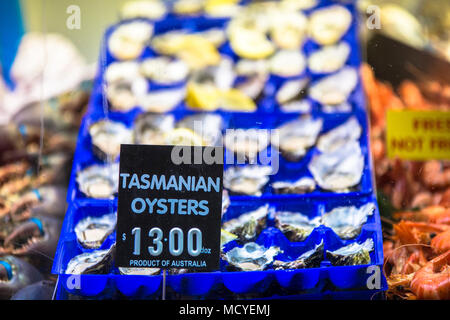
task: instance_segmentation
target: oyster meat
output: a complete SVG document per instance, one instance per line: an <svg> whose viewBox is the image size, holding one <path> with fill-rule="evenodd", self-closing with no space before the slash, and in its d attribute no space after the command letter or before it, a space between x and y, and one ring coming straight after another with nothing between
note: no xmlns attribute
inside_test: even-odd
<svg viewBox="0 0 450 320"><path fill-rule="evenodd" d="M299 161L306 153L308 148L314 145L319 134L322 128L323 123L323 119L313 119L311 116L307 115L288 122L277 128L279 132L278 142L272 139L272 144L279 149L284 157L290 161Z"/></svg>
<svg viewBox="0 0 450 320"><path fill-rule="evenodd" d="M353 141L346 144L339 149L333 152L319 154L314 156L308 166L308 168L318 185L325 190L330 190L336 192L344 192L359 184L363 173L364 165L364 156L363 156L358 142Z"/></svg>
<svg viewBox="0 0 450 320"><path fill-rule="evenodd" d="M224 144L227 149L233 152L237 155L238 159L243 161L247 159L252 163L257 157L260 152L264 150L269 146L270 140L270 133L268 130L260 129L238 129L226 130L226 134L224 140Z"/></svg>
<svg viewBox="0 0 450 320"><path fill-rule="evenodd" d="M85 248L90 249L95 249L100 248L103 243L110 234L115 230L117 218L116 213L112 213L97 217L89 216L79 221L75 227L75 231L77 238L78 242Z"/></svg>
<svg viewBox="0 0 450 320"><path fill-rule="evenodd" d="M343 35L347 32L352 22L352 15L350 11L344 7L339 5L333 5L315 10L309 17L309 34L319 45L330 45L335 43L340 40Z"/></svg>
<svg viewBox="0 0 450 320"><path fill-rule="evenodd" d="M322 152L333 152L337 150L350 141L356 141L361 137L362 129L356 117L353 116L343 124L335 128L320 136L317 143L317 148Z"/></svg>
<svg viewBox="0 0 450 320"><path fill-rule="evenodd" d="M110 249L102 250L95 250L91 252L84 253L76 256L69 261L65 273L68 274L107 274L111 269L115 254L115 244L113 244Z"/></svg>
<svg viewBox="0 0 450 320"><path fill-rule="evenodd" d="M231 269L242 271L263 271L272 263L275 256L281 253L281 248L273 246L269 248L264 247L252 242L249 243L247 243L242 247L236 247L226 253L224 257L229 264Z"/></svg>
<svg viewBox="0 0 450 320"><path fill-rule="evenodd" d="M275 10L271 16L271 27L270 34L271 38L278 47L284 49L298 49L302 44L307 32L308 20L304 14L300 12L292 10Z"/></svg>
<svg viewBox="0 0 450 320"><path fill-rule="evenodd" d="M316 245L315 248L304 253L296 259L292 261L282 261L278 260L274 261L273 266L274 270L300 269L309 268L316 268L320 267L322 260L323 262L324 250L324 244L322 239L321 243Z"/></svg>
<svg viewBox="0 0 450 320"><path fill-rule="evenodd" d="M111 54L116 58L120 60L132 60L138 58L142 53L146 45L153 33L153 25L147 22L141 21L133 21L131 22L123 23L112 33L108 40L108 47Z"/></svg>
<svg viewBox="0 0 450 320"><path fill-rule="evenodd" d="M191 116L187 116L177 123L176 128L185 128L191 130L201 137L205 144L209 146L218 146L221 142L223 121L221 116L216 114L196 114Z"/></svg>
<svg viewBox="0 0 450 320"><path fill-rule="evenodd" d="M336 45L327 46L313 53L308 59L308 64L309 70L315 73L331 73L336 71L343 67L347 60L349 56L351 48L346 42L342 42Z"/></svg>
<svg viewBox="0 0 450 320"><path fill-rule="evenodd" d="M303 177L296 181L279 181L272 183L272 187L276 194L302 194L311 192L315 190L316 186L314 179L307 177Z"/></svg>
<svg viewBox="0 0 450 320"><path fill-rule="evenodd" d="M266 224L269 206L265 205L260 207L254 211L249 212L241 214L239 217L230 220L223 223L223 229L235 235L242 241L249 241L257 237L261 231L265 228Z"/></svg>
<svg viewBox="0 0 450 320"><path fill-rule="evenodd" d="M166 114L144 113L138 116L135 122L134 129L134 142L137 144L160 145L164 145L165 140L164 135L167 131L168 132L173 129L175 125L175 119L173 115Z"/></svg>
<svg viewBox="0 0 450 320"><path fill-rule="evenodd" d="M272 169L270 166L248 165L250 166L236 167L231 167L227 169L224 173L223 180L224 187L233 193L260 196L262 192L263 187L267 184L269 180L268 176L272 173Z"/></svg>
<svg viewBox="0 0 450 320"><path fill-rule="evenodd" d="M121 275L143 275L147 276L152 275L157 275L160 273L161 269L157 268L130 268L120 267L118 268Z"/></svg>
<svg viewBox="0 0 450 320"><path fill-rule="evenodd" d="M284 83L277 92L275 97L278 104L282 105L290 103L294 101L302 99L306 93L305 89L309 82L309 78L304 78L297 80L290 80Z"/></svg>
<svg viewBox="0 0 450 320"><path fill-rule="evenodd" d="M270 67L271 73L283 77L291 77L301 75L305 69L306 65L306 60L300 51L296 50L281 50L271 57L270 62Z"/></svg>
<svg viewBox="0 0 450 320"><path fill-rule="evenodd" d="M78 172L76 180L78 184L80 191L88 197L100 199L112 199L118 191L119 163L112 163L114 164L100 165L92 165Z"/></svg>
<svg viewBox="0 0 450 320"><path fill-rule="evenodd" d="M311 233L314 229L320 225L320 216L312 219L298 212L280 211L275 214L275 224L277 228L281 230L288 239L293 242L297 242L304 241Z"/></svg>
<svg viewBox="0 0 450 320"><path fill-rule="evenodd" d="M373 240L369 238L363 244L357 243L353 243L349 245L334 251L326 251L326 258L330 261L333 266L342 266L359 265L368 264L371 262L370 253L374 248L374 244Z"/></svg>
<svg viewBox="0 0 450 320"><path fill-rule="evenodd" d="M189 73L189 69L186 63L180 60L176 59L172 59L163 56L163 57L148 58L142 62L140 69L142 74L146 77L157 83L166 85L180 82L186 79Z"/></svg>
<svg viewBox="0 0 450 320"><path fill-rule="evenodd" d="M356 237L360 234L362 226L365 224L369 216L372 215L375 209L375 205L373 203L369 203L358 208L353 206L343 207L338 207L327 213L322 216L322 225L329 227L342 239L352 239Z"/></svg>
<svg viewBox="0 0 450 320"><path fill-rule="evenodd" d="M120 145L131 143L132 139L131 131L126 126L121 123L108 120L100 120L89 127L89 132L92 142L93 151L100 159L104 160L113 161L117 159L120 153Z"/></svg>

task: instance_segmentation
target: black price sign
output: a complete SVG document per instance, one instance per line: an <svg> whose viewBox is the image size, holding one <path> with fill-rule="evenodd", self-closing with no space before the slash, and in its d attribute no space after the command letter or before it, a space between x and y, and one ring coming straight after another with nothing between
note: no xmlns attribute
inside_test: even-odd
<svg viewBox="0 0 450 320"><path fill-rule="evenodd" d="M121 145L117 232L117 249L116 266L123 267L176 269L185 268L194 271L214 270L219 268L220 240L223 164L223 148L218 147L155 146L147 145Z"/></svg>

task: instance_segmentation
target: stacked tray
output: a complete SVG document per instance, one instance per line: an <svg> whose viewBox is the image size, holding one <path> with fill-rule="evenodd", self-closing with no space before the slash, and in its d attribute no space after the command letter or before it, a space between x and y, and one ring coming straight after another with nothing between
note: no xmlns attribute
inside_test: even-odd
<svg viewBox="0 0 450 320"><path fill-rule="evenodd" d="M381 270L383 261L381 225L373 188L372 168L368 136L368 128L364 97L359 76L353 91L347 96L345 110L331 110L307 94L302 99L308 109L288 112L281 107L276 97L280 89L289 81L308 79L314 84L330 75L312 72L308 67L299 74L288 78L271 74L265 81L261 96L254 102L256 109L251 112L219 109L208 112L221 119L220 134L226 136L227 129L276 129L288 122L309 117L323 122L317 139L353 119L359 124L362 133L354 139L361 152L362 164L361 178L352 187L335 190L325 187L310 170L311 161L324 152L314 142L300 159L293 160L280 153L277 173L268 176L268 180L255 195L229 190L230 205L223 215L224 229L229 221L263 207L267 210L264 227L251 238L237 238L223 245L220 270L215 272L175 274L169 273L167 277L167 298L223 298L227 299L244 298L294 297L315 298L369 298L386 288L385 279L381 278L381 287L369 289L367 284L375 265ZM65 299L77 296L100 298L157 298L161 296L162 277L160 273L153 275L124 275L112 264L106 274L84 274L79 277L79 286L73 286L74 277L66 272L69 261L78 255L110 248L115 242L115 232L111 233L97 249L86 249L77 239L75 228L78 223L88 217L98 217L116 212L117 206L117 193L113 191L101 198L96 198L81 186L80 174L93 165L102 166L118 162L117 158L113 159L101 157L93 145L90 128L100 121L107 120L119 123L131 133L135 130L137 120L146 110L137 105L126 110L116 110L108 102L104 75L109 66L117 60L104 44L102 52L99 71L87 113L80 128L67 199L69 206L65 219L52 272L59 275L58 298ZM300 268L285 267L277 269L272 262L257 271L242 271L228 260L232 254L250 243L265 251L274 248L279 250L272 260L284 262L294 261L307 252L321 250L317 252L318 260L312 265ZM143 21L154 24L154 36L175 30L191 33L200 32L213 28L226 28L229 20L204 17L176 18L170 16L157 22L141 19L124 21L108 29L103 43L107 44L112 34L120 25L134 21ZM343 238L320 218L337 208L360 208L369 204L373 204L373 211L362 224L358 233L350 238ZM308 235L300 240L294 239L284 232L277 222L277 214L285 211L302 214L311 220L319 221ZM343 67L357 68L360 62L355 5L347 4L346 8L352 13L353 21L341 40L349 44L351 51ZM372 242L372 250L367 250L364 263L331 261L331 252L353 244L360 244ZM176 123L187 117L207 112L198 108L193 108L183 100L164 114ZM273 187L276 182L292 182L305 178L316 182L313 189L299 193L281 192ZM319 44L307 37L300 49L307 58L321 48ZM229 58L235 63L240 60L226 40L218 49L220 54ZM167 87L147 81L149 92L171 89L176 90L186 84L180 83ZM141 61L158 54L147 46L136 60ZM331 5L331 1L320 1L317 7L305 11L306 15ZM265 151L270 155L278 156L278 149L269 142ZM225 164L225 173L235 165ZM135 135L131 134L131 143L135 142ZM226 160L230 151L226 144ZM233 83L239 83L239 76Z"/></svg>

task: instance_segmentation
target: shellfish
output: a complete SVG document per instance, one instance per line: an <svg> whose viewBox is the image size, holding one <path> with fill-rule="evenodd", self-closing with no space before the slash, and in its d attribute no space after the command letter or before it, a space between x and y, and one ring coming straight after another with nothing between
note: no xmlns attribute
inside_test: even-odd
<svg viewBox="0 0 450 320"><path fill-rule="evenodd" d="M175 125L175 119L173 115L166 114L144 113L138 116L135 122L133 135L134 137L134 142L138 144L159 145L164 145L165 139L163 135L173 129Z"/></svg>
<svg viewBox="0 0 450 320"><path fill-rule="evenodd" d="M259 153L267 148L270 142L270 133L268 130L251 128L253 129L241 129L227 130L224 140L224 144L227 149L233 152L238 156L238 160L243 160L248 159L252 163L257 157Z"/></svg>
<svg viewBox="0 0 450 320"><path fill-rule="evenodd" d="M279 149L284 157L291 161L299 161L306 153L308 148L314 145L319 134L322 128L323 123L323 119L314 119L308 115L288 122L277 128L279 131L279 140L272 139L272 144Z"/></svg>
<svg viewBox="0 0 450 320"><path fill-rule="evenodd" d="M230 264L230 268L243 271L260 271L264 270L272 263L275 256L281 253L281 248L273 246L269 248L264 247L252 242L245 244L242 248L236 247L226 253L224 257L225 257L226 261Z"/></svg>
<svg viewBox="0 0 450 320"><path fill-rule="evenodd" d="M143 275L147 276L152 275L157 275L159 274L161 270L158 268L128 268L120 267L118 268L121 275Z"/></svg>
<svg viewBox="0 0 450 320"><path fill-rule="evenodd" d="M317 148L322 152L333 152L337 150L350 141L356 141L361 137L362 129L356 117L352 116L343 124L335 128L320 136L317 143Z"/></svg>
<svg viewBox="0 0 450 320"><path fill-rule="evenodd" d="M116 224L117 218L115 213L112 213L97 217L89 216L79 221L76 226L74 230L76 234L78 242L85 248L90 249L95 249L99 248L110 234L114 231Z"/></svg>
<svg viewBox="0 0 450 320"><path fill-rule="evenodd" d="M154 20L162 18L167 12L167 9L163 1L144 1L140 0L138 1L134 1L126 2L121 9L121 16L123 19L142 18L154 19Z"/></svg>
<svg viewBox="0 0 450 320"><path fill-rule="evenodd" d="M358 142L353 141L346 144L339 149L332 152L319 154L314 156L308 166L308 168L318 185L325 190L330 190L336 192L344 192L358 184L361 180L364 167L364 156L363 156Z"/></svg>
<svg viewBox="0 0 450 320"><path fill-rule="evenodd" d="M251 166L237 167L231 167L227 169L224 173L223 180L224 187L233 193L260 196L262 192L262 188L268 183L269 179L268 175L270 175L273 169L269 166L249 165Z"/></svg>
<svg viewBox="0 0 450 320"><path fill-rule="evenodd" d="M320 225L320 217L316 217L312 219L298 212L281 211L275 214L275 224L278 229L280 229L289 240L295 242L304 241L311 233L314 229Z"/></svg>
<svg viewBox="0 0 450 320"><path fill-rule="evenodd" d="M249 241L257 237L264 227L265 229L269 205L264 205L253 211L241 214L239 217L230 220L223 223L223 229L239 237L239 240L244 241Z"/></svg>
<svg viewBox="0 0 450 320"><path fill-rule="evenodd" d="M68 262L67 267L65 271L66 274L107 274L111 269L115 254L115 243L109 249L105 250L97 250L81 254L74 257Z"/></svg>
<svg viewBox="0 0 450 320"><path fill-rule="evenodd" d="M326 251L326 256L333 266L342 266L359 265L368 264L371 262L370 253L374 248L374 244L373 240L369 238L363 244L357 243L353 243L349 245L334 251Z"/></svg>
<svg viewBox="0 0 450 320"><path fill-rule="evenodd" d="M322 45L330 45L336 43L348 30L352 22L352 15L350 11L344 7L339 5L332 5L330 6L315 10L309 17L309 32L311 37L318 43Z"/></svg>
<svg viewBox="0 0 450 320"><path fill-rule="evenodd" d="M300 194L307 193L311 192L315 190L316 186L314 179L307 177L303 177L296 181L279 181L275 182L271 185L273 189L276 194Z"/></svg>
<svg viewBox="0 0 450 320"><path fill-rule="evenodd" d="M334 74L326 77L313 84L312 85L309 90L310 97L322 104L323 106L330 105L335 106L344 104L357 85L358 78L358 74L355 68L349 67L343 67L341 70Z"/></svg>
<svg viewBox="0 0 450 320"><path fill-rule="evenodd" d="M300 269L309 268L316 268L320 267L322 260L323 262L324 250L324 245L323 240L312 249L304 253L296 259L292 261L282 261L278 260L274 261L273 266L274 270Z"/></svg>
<svg viewBox="0 0 450 320"><path fill-rule="evenodd" d="M222 135L221 134L223 125L223 121L221 116L216 114L196 114L191 116L187 116L177 123L176 128L185 128L189 129L193 131L200 136L207 146L214 146L220 144Z"/></svg>
<svg viewBox="0 0 450 320"><path fill-rule="evenodd" d="M339 207L335 208L322 216L322 225L329 227L342 239L352 239L359 235L361 231L362 226L366 223L368 217L374 213L375 207L374 203L369 203L358 208L353 206L343 207Z"/></svg>
<svg viewBox="0 0 450 320"><path fill-rule="evenodd" d="M272 56L269 61L270 65L270 69L271 73L283 77L291 77L301 75L305 69L306 65L306 60L304 56L297 50L281 50Z"/></svg>
<svg viewBox="0 0 450 320"><path fill-rule="evenodd" d="M157 57L155 58L148 58L141 63L140 69L141 73L146 77L150 79L155 82L166 85L169 84L178 83L186 78L189 72L189 69L186 63L180 60L176 59L171 59L167 57Z"/></svg>
<svg viewBox="0 0 450 320"><path fill-rule="evenodd" d="M327 46L313 53L308 59L308 64L309 70L315 73L331 73L336 71L343 67L347 60L349 56L351 48L346 42L342 42L336 45Z"/></svg>
<svg viewBox="0 0 450 320"><path fill-rule="evenodd" d="M99 165L92 165L78 172L76 180L78 184L80 191L88 197L102 199L110 199L114 198L114 194L118 192L119 163L113 163L115 164Z"/></svg>
<svg viewBox="0 0 450 320"><path fill-rule="evenodd" d="M109 50L114 57L120 60L132 60L138 58L142 53L146 45L153 33L153 25L143 21L132 21L120 25L111 35L108 40L108 46Z"/></svg>
<svg viewBox="0 0 450 320"><path fill-rule="evenodd" d="M144 95L138 96L138 104L144 111L148 112L163 113L168 112L172 110L180 104L186 96L186 87L182 86L183 87L166 89L156 90L152 91Z"/></svg>
<svg viewBox="0 0 450 320"><path fill-rule="evenodd" d="M110 121L105 119L106 120L101 120L91 125L89 129L89 133L91 138L93 151L100 159L104 160L113 161L117 159L120 153L120 145L130 143L131 141L131 131L126 126L119 122Z"/></svg>

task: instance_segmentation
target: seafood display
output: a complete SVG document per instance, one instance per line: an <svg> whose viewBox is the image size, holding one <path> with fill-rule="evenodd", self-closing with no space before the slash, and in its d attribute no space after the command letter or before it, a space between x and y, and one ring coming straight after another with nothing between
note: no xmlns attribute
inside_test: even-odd
<svg viewBox="0 0 450 320"><path fill-rule="evenodd" d="M69 206L54 270L65 280L72 274L79 274L86 283L85 288L71 288L62 284L59 298L84 297L95 283L103 290L95 296L108 298L127 297L159 298L163 268L119 268L114 266L115 243L124 237L116 234L117 187L120 146L124 144L203 146L222 146L224 158L220 266L216 272L201 273L193 269L168 269L168 294L206 298L224 294L225 299L302 294L313 288L319 289L329 282L339 290L347 290L338 279L327 278L329 268L338 268L357 283L353 289L365 288L364 267L381 264L381 231L373 192L366 117L358 72L359 58L353 52L357 47L353 4L312 1L175 1L170 4L154 0L151 5L138 1L123 8L122 21L107 30L102 50L106 54L97 77L98 83L83 124L74 161ZM314 284L312 275L323 273Z"/></svg>

